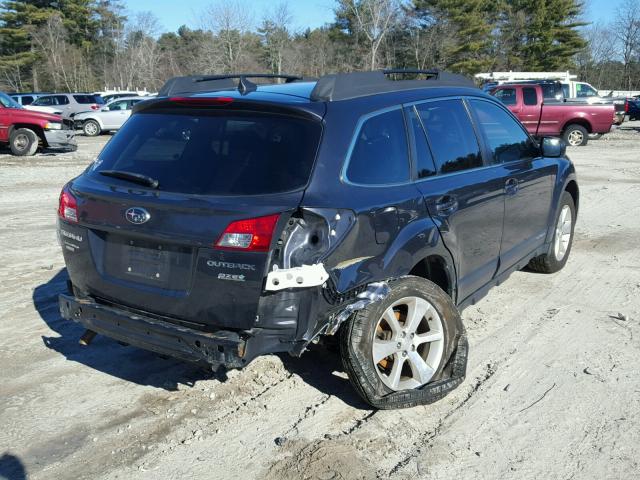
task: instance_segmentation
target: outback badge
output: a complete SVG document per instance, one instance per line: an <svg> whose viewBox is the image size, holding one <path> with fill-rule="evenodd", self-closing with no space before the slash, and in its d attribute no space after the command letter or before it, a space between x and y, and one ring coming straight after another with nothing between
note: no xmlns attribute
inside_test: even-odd
<svg viewBox="0 0 640 480"><path fill-rule="evenodd" d="M144 224L150 219L150 215L148 211L143 208L139 207L132 207L127 209L125 213L125 217L130 223L137 224Z"/></svg>

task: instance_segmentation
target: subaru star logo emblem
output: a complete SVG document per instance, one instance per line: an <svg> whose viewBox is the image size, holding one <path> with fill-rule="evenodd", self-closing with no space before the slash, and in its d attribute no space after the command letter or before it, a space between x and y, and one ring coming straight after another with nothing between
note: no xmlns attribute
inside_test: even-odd
<svg viewBox="0 0 640 480"><path fill-rule="evenodd" d="M125 215L126 219L131 223L136 224L143 224L147 222L150 218L150 213L143 208L139 207L133 207L126 210Z"/></svg>

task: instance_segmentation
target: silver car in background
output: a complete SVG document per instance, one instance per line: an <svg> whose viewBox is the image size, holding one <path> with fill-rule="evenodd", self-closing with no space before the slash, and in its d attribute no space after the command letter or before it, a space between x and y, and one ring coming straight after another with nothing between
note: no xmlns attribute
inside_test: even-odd
<svg viewBox="0 0 640 480"><path fill-rule="evenodd" d="M77 114L74 118L75 127L81 129L86 136L96 136L103 132L117 130L121 127L130 116L133 105L149 97L143 97L135 96L115 99L97 111L86 112Z"/></svg>

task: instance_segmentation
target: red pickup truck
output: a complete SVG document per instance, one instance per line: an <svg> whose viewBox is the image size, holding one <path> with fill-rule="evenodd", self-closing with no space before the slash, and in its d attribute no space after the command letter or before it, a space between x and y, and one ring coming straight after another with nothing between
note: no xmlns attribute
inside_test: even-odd
<svg viewBox="0 0 640 480"><path fill-rule="evenodd" d="M20 156L33 155L39 147L69 151L74 151L77 147L75 140L75 131L68 125L64 123L62 117L57 115L27 110L6 94L0 92L0 144L8 143L13 154Z"/></svg>
<svg viewBox="0 0 640 480"><path fill-rule="evenodd" d="M532 135L537 137L552 136L561 136L570 146L581 146L587 144L589 134L596 133L608 133L615 120L614 105L548 101L544 99L542 87L536 84L503 84L492 90L491 94L502 101L518 118Z"/></svg>

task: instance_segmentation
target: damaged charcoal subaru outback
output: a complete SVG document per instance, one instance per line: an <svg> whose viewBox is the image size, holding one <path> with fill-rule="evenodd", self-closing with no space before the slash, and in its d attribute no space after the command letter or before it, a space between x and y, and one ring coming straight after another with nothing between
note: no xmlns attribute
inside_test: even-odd
<svg viewBox="0 0 640 480"><path fill-rule="evenodd" d="M524 267L547 274L562 269L569 256L578 206L578 187L574 168L559 139L543 138L538 144L507 109L463 77L444 72L391 70L330 75L311 81L297 77L253 74L177 77L168 81L157 98L136 104L132 116L85 171L62 189L59 206L59 237L69 275L69 293L59 296L61 316L85 326L85 344L97 333L151 351L220 368L241 368L260 355L281 351L299 357L311 343L332 335L338 336L343 364L354 387L366 402L377 408L401 408L437 401L461 383L465 377L468 346L459 311L483 297L489 289Z"/></svg>

